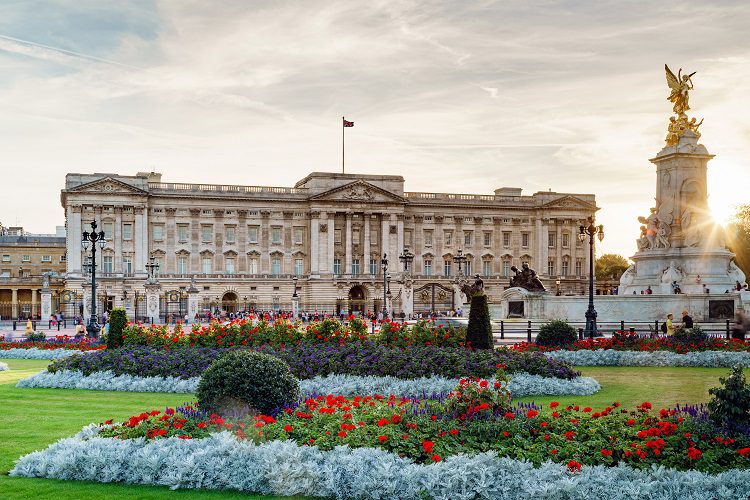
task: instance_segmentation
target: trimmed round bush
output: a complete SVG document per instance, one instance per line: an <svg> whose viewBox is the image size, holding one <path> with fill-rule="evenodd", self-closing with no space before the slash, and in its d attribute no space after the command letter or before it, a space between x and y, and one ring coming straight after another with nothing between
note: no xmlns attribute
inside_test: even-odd
<svg viewBox="0 0 750 500"><path fill-rule="evenodd" d="M575 328L563 320L554 320L541 326L538 334L536 338L536 344L543 346L566 346L577 342L577 334Z"/></svg>
<svg viewBox="0 0 750 500"><path fill-rule="evenodd" d="M299 381L292 374L287 364L275 357L262 353L242 350L227 352L211 364L203 374L196 393L200 409L225 416L243 416L247 414L268 414L276 409L295 402L299 397Z"/></svg>
<svg viewBox="0 0 750 500"><path fill-rule="evenodd" d="M709 340L709 337L700 327L696 326L692 328L678 328L670 338L672 342L684 344L698 344Z"/></svg>

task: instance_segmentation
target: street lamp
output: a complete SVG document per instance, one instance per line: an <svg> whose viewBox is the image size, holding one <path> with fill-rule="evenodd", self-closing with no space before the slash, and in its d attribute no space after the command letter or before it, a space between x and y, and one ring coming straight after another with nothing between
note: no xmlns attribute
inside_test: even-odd
<svg viewBox="0 0 750 500"><path fill-rule="evenodd" d="M296 319L298 315L299 311L298 312L299 306L299 297L297 292L297 288L298 276L294 275L292 278L294 289L292 296L292 316Z"/></svg>
<svg viewBox="0 0 750 500"><path fill-rule="evenodd" d="M383 274L383 320L385 321L388 316L387 306L388 292L387 276L388 264L387 255L388 254L384 253L382 258L381 263Z"/></svg>
<svg viewBox="0 0 750 500"><path fill-rule="evenodd" d="M91 245L91 262L90 266L91 272L91 283L92 287L91 294L92 299L91 308L91 315L87 327L87 331L90 337L96 337L101 329L97 322L96 303L96 250L97 244L102 250L106 243L105 233L102 231L96 232L97 226L96 221L91 221L91 232L85 230L82 235L82 247L86 252Z"/></svg>
<svg viewBox="0 0 750 500"><path fill-rule="evenodd" d="M456 263L458 267L458 275L461 276L463 275L462 266L462 264L466 263L467 259L467 258L463 253L462 249L460 247L457 251L457 256L456 254L453 258L454 263Z"/></svg>
<svg viewBox="0 0 750 500"><path fill-rule="evenodd" d="M155 257L152 256L149 263L145 265L148 273L148 283L152 284L156 283L156 275L158 272L160 266L158 262L155 261Z"/></svg>
<svg viewBox="0 0 750 500"><path fill-rule="evenodd" d="M411 268L411 264L415 256L414 254L410 252L407 248L404 248L402 253L399 257L399 259L403 264L403 270L406 274L406 272L410 272Z"/></svg>
<svg viewBox="0 0 750 500"><path fill-rule="evenodd" d="M597 324L596 322L597 314L594 307L594 248L595 243L594 236L596 235L601 243L604 237L603 225L595 226L595 217L591 216L587 219L588 226L580 225L578 237L582 244L588 235L589 241L589 301L588 308L585 314L586 324L585 335L592 339L597 331Z"/></svg>
<svg viewBox="0 0 750 500"><path fill-rule="evenodd" d="M292 279L294 287L292 298L297 298L298 296L297 292L298 288L297 289L298 276L294 275Z"/></svg>

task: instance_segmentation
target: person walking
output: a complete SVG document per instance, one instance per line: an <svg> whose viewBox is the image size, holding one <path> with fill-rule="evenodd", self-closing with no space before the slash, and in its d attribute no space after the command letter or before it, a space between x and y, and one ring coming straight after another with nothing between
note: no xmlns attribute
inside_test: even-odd
<svg viewBox="0 0 750 500"><path fill-rule="evenodd" d="M693 319L689 314L688 310L684 309L682 312L682 327L688 329L692 329L694 325Z"/></svg>
<svg viewBox="0 0 750 500"><path fill-rule="evenodd" d="M666 335L669 337L673 335L675 331L675 328L673 320L673 314L671 313L667 315L666 328Z"/></svg>

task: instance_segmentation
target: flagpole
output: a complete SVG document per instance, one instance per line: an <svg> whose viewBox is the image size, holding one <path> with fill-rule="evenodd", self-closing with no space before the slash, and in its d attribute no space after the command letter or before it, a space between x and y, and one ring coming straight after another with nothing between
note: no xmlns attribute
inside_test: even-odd
<svg viewBox="0 0 750 500"><path fill-rule="evenodd" d="M344 121L345 119L342 115L342 174L346 173L345 172L345 132Z"/></svg>

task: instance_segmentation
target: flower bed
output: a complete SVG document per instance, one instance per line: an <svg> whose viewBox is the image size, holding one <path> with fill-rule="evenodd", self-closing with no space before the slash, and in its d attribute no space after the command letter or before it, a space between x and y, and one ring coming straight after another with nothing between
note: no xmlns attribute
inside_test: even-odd
<svg viewBox="0 0 750 500"><path fill-rule="evenodd" d="M48 360L56 360L69 357L82 352L73 349L59 348L44 348L30 347L28 348L13 348L2 350L0 350L0 358L19 359Z"/></svg>
<svg viewBox="0 0 750 500"><path fill-rule="evenodd" d="M303 343L320 344L341 344L371 340L387 345L402 347L412 345L432 345L444 347L466 347L466 329L449 326L437 325L431 320L420 321L413 325L407 325L391 322L382 323L380 334L370 335L366 322L359 318L350 316L346 325L333 318L329 318L303 326L301 323L292 323L285 319L279 319L272 323L252 317L247 319L235 320L227 324L213 322L206 327L195 323L189 331L185 331L181 323L172 328L167 325L158 326L128 323L123 331L122 340L124 345L129 346L137 345L167 348L178 346L201 347L231 347L273 345L294 345Z"/></svg>
<svg viewBox="0 0 750 500"><path fill-rule="evenodd" d="M44 342L36 341L12 342L0 342L0 352L9 350L18 349L56 350L61 349L76 351L81 351L98 350L106 348L105 344L94 343L83 340L79 340L66 336L59 336L52 340Z"/></svg>
<svg viewBox="0 0 750 500"><path fill-rule="evenodd" d="M615 403L601 410L551 403L547 409L525 404L508 407L484 404L455 405L466 401L460 394L477 394L471 390L492 392L490 382L464 380L456 393L441 400L370 396L318 396L274 414L229 419L203 413L193 405L141 413L121 423L110 421L86 427L81 433L19 459L10 475L143 484L166 484L175 487L226 489L273 494L325 496L341 498L420 498L424 495L445 498L517 498L521 496L557 498L609 498L615 495L672 498L725 498L746 496L750 479L750 441L746 432L729 437L713 425L700 406L654 412L648 402L628 411Z"/></svg>
<svg viewBox="0 0 750 500"><path fill-rule="evenodd" d="M195 393L200 377L186 379L173 377L144 377L129 375L117 375L110 371L99 371L86 375L79 371L59 370L55 372L44 371L19 381L16 387L25 388L51 388L105 390L140 392ZM393 377L382 377L347 375L330 375L300 381L300 388L303 394L406 394L417 396L446 394L458 384L459 379L448 379L437 376L406 380ZM513 397L521 397L533 395L590 395L600 391L600 386L597 381L589 377L578 377L571 380L516 373L511 379L508 387Z"/></svg>
<svg viewBox="0 0 750 500"><path fill-rule="evenodd" d="M616 331L614 336L610 338L598 338L581 340L563 348L555 346L543 346L532 343L523 342L515 344L510 348L518 352L537 351L545 352L565 350L570 351L587 351L606 350L651 352L666 351L682 354L693 352L711 351L740 352L750 352L750 341L735 339L712 338L701 342L676 342L667 337L647 338Z"/></svg>
<svg viewBox="0 0 750 500"><path fill-rule="evenodd" d="M462 348L442 348L435 346L411 346L407 348L393 348L372 341L349 342L343 345L305 343L284 347L264 346L256 349L280 358L288 364L293 374L301 379L334 374L389 376L408 379L438 375L448 378L459 378L463 376L486 377L493 375L497 364L504 364L508 373L521 372L548 377L571 379L580 375L569 364L549 359L540 353L516 353L508 350L472 351ZM117 375L154 376L188 378L200 376L210 363L225 350L212 348L179 348L171 349L141 347L107 350L56 361L49 366L48 370L80 370L86 375L99 371L111 371Z"/></svg>
<svg viewBox="0 0 750 500"><path fill-rule="evenodd" d="M750 352L704 351L683 354L667 351L643 352L602 349L600 350L581 350L575 351L559 350L545 353L549 358L570 363L577 366L654 366L661 367L674 366L697 367L732 367L738 365L745 367L750 367Z"/></svg>

